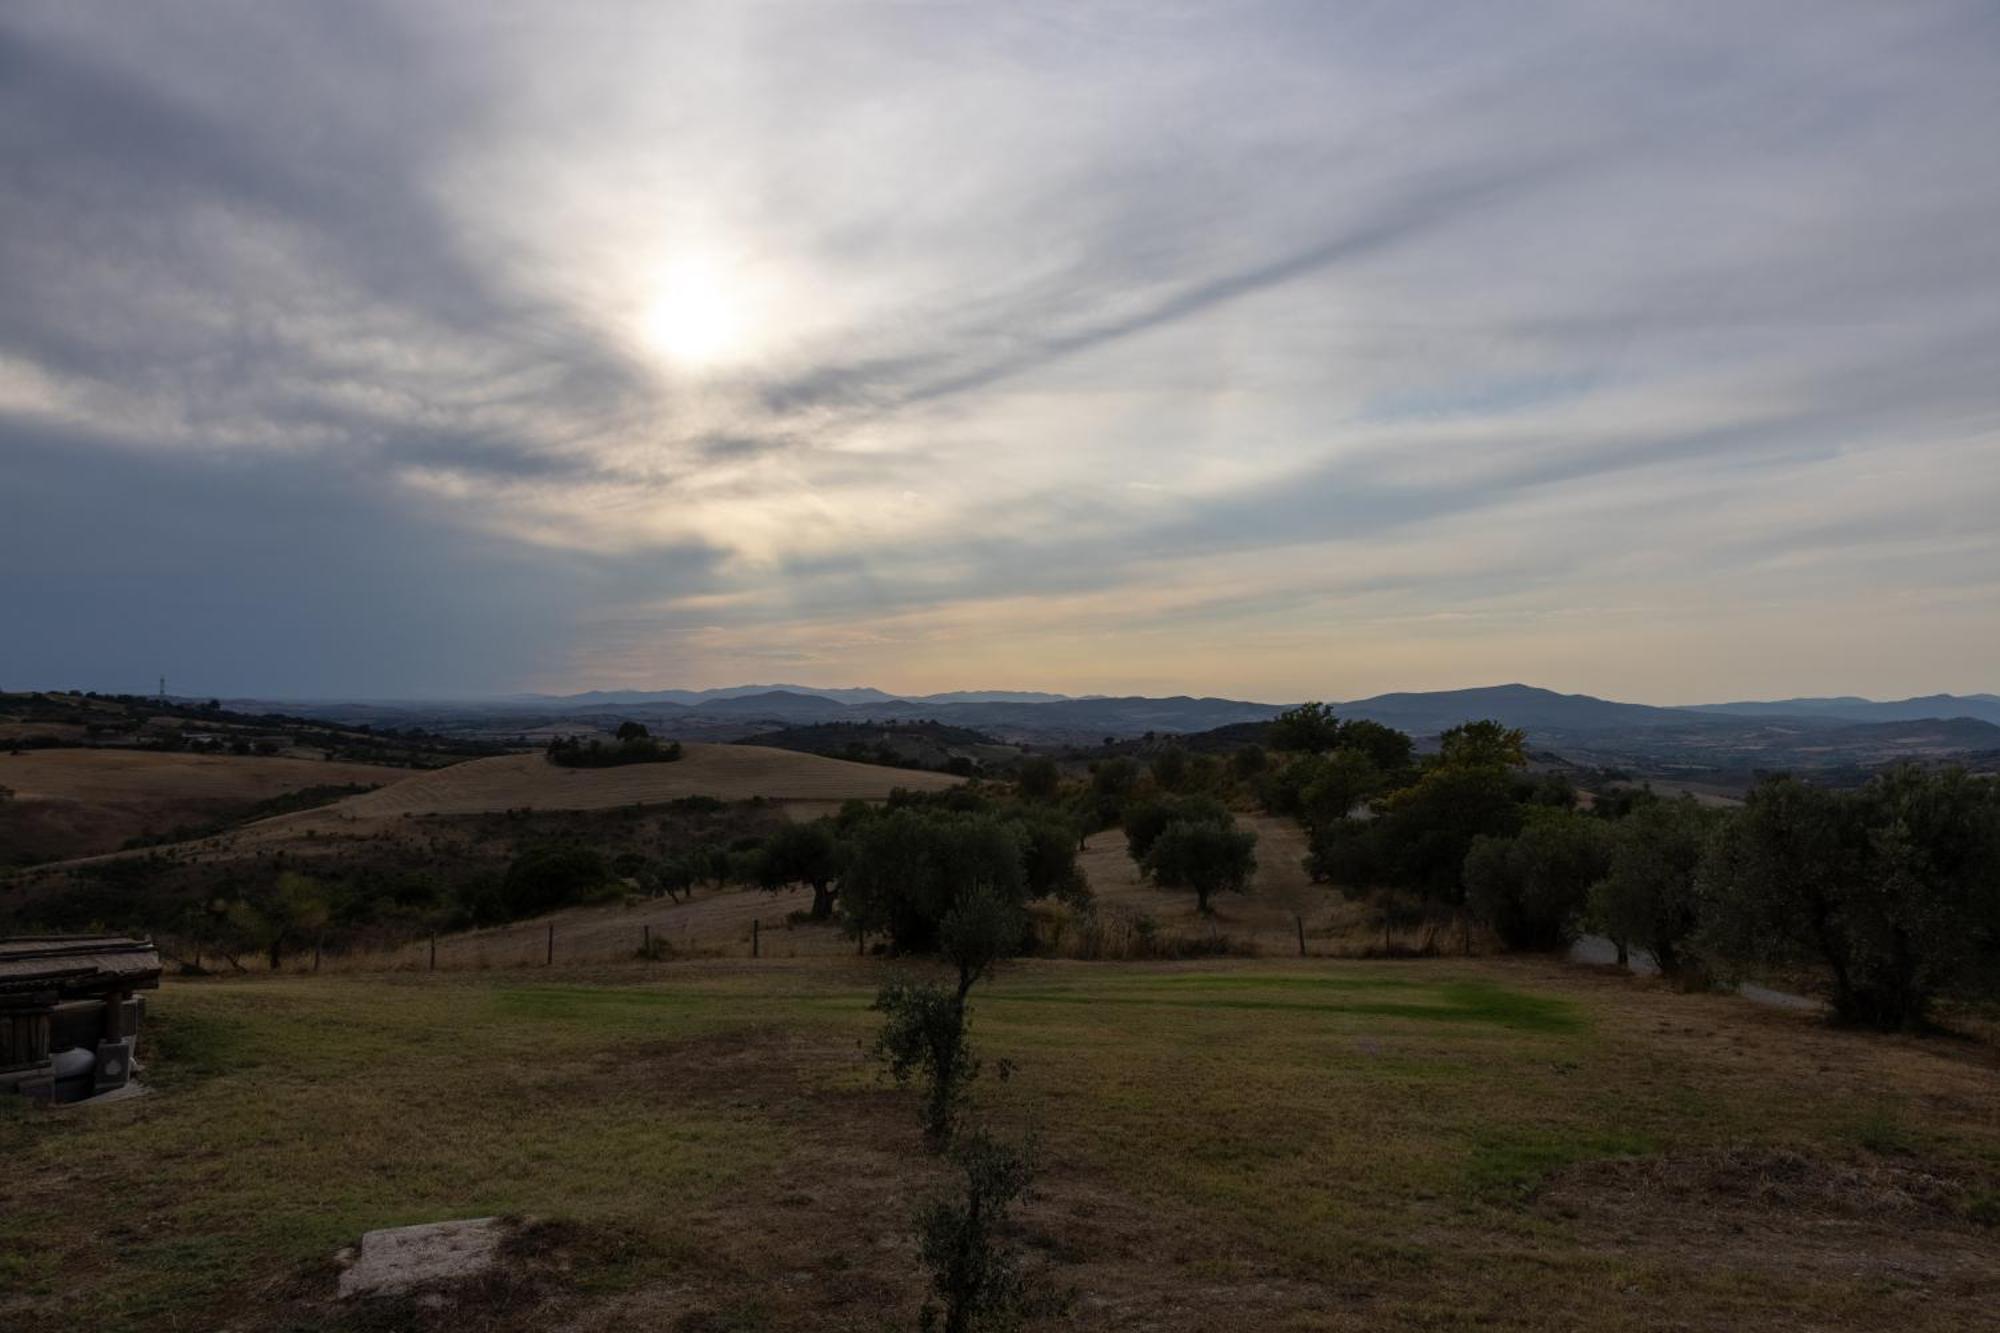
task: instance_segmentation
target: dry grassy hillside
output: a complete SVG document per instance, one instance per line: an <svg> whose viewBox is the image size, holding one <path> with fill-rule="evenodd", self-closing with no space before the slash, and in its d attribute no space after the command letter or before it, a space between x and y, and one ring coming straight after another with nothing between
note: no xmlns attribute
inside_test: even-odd
<svg viewBox="0 0 2000 1333"><path fill-rule="evenodd" d="M310 788L386 784L402 780L408 770L366 764L255 756L235 756L114 749L52 749L0 755L0 786L11 790L13 796L0 804L0 839L14 855L36 859L87 855L114 850L133 837L163 835L177 829L245 817L261 802Z"/></svg>
<svg viewBox="0 0 2000 1333"><path fill-rule="evenodd" d="M436 965L440 970L540 967L550 958L559 965L632 960L643 943L655 943L669 958L750 957L754 946L762 958L846 956L856 952L855 942L840 926L791 920L810 903L810 894L795 888L773 892L733 886L723 891L702 889L681 903L664 897L636 897L630 901L567 909L536 918L438 936ZM419 939L391 948L358 952L324 962L325 971L429 970L430 942ZM293 970L310 970L310 960L301 956ZM759 926L753 947L753 921Z"/></svg>
<svg viewBox="0 0 2000 1333"><path fill-rule="evenodd" d="M401 780L407 770L380 765L256 756L213 755L120 749L52 749L0 755L0 784L12 789L17 799L60 800L99 804L194 800L256 801L311 786L369 783L384 784Z"/></svg>
<svg viewBox="0 0 2000 1333"><path fill-rule="evenodd" d="M685 745L685 758L673 763L635 764L610 768L565 768L550 763L540 754L518 754L478 760L415 776L386 789L341 802L326 813L359 819L421 814L466 814L513 809L597 809L700 795L735 801L759 796L770 801L884 799L897 787L930 791L955 786L961 779L941 774L883 767L764 747L693 743Z"/></svg>
<svg viewBox="0 0 2000 1333"><path fill-rule="evenodd" d="M381 788L318 807L275 816L176 846L176 852L213 861L295 850L321 857L358 841L386 842L448 838L448 831L421 820L428 816L455 818L517 811L576 812L663 805L679 798L704 796L732 802L761 798L800 818L831 813L846 799L883 800L897 787L934 792L962 782L949 775L884 767L765 747L688 743L682 761L579 770L550 764L540 753L502 755L419 772L373 766L292 760L149 754L127 751L57 751L0 760L0 765L96 754L110 760L174 761L225 791L229 782L251 784L260 765L271 782L279 774L294 774L291 788L276 786L272 793L312 785L381 782ZM52 855L86 858L109 852L141 828L119 825L116 836ZM164 790L193 790L198 778L167 778L175 769L161 767L152 784ZM154 819L163 829L188 820Z"/></svg>

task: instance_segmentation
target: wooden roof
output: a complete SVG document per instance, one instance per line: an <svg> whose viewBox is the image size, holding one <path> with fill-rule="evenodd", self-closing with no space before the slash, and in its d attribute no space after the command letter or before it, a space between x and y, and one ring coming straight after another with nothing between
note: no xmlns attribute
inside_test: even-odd
<svg viewBox="0 0 2000 1333"><path fill-rule="evenodd" d="M156 988L163 970L153 941L119 936L93 936L73 935L0 938L0 994L53 991L63 998L101 994L116 990Z"/></svg>

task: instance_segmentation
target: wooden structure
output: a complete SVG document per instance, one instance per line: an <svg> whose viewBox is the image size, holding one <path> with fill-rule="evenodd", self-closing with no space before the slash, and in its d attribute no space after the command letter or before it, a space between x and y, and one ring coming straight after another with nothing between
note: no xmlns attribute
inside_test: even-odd
<svg viewBox="0 0 2000 1333"><path fill-rule="evenodd" d="M124 1086L130 1078L144 1002L135 992L158 987L162 966L152 941L118 936L39 936L0 939L0 1090L11 1089L57 1101L76 1101Z"/></svg>

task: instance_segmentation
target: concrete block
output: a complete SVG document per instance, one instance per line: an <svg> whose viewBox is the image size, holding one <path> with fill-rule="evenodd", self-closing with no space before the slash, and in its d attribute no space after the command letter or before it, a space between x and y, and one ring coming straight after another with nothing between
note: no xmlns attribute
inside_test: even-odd
<svg viewBox="0 0 2000 1333"><path fill-rule="evenodd" d="M428 1284L478 1276L495 1262L504 1231L499 1218L486 1217L377 1230L366 1233L338 1280L338 1296L342 1299L403 1293Z"/></svg>

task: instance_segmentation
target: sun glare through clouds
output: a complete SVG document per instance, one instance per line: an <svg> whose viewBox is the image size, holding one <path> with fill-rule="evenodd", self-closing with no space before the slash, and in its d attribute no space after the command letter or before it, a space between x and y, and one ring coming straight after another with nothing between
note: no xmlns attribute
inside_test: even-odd
<svg viewBox="0 0 2000 1333"><path fill-rule="evenodd" d="M654 294L644 313L642 332L648 347L678 366L691 369L705 369L740 357L748 350L755 332L748 294L720 261L706 255L679 259L666 266L656 280Z"/></svg>

